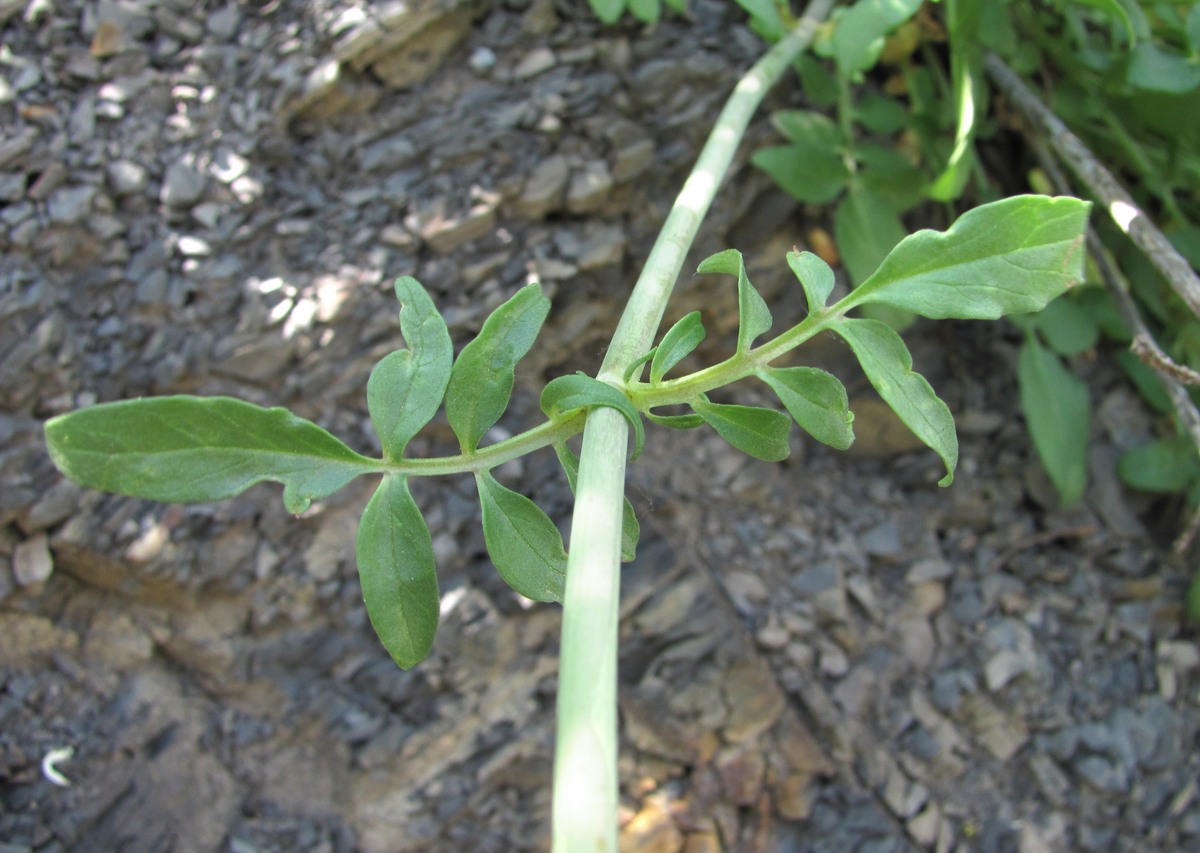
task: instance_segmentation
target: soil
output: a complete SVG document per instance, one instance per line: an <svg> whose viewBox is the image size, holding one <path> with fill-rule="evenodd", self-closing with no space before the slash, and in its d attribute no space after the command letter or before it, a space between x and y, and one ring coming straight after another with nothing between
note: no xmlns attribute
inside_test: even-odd
<svg viewBox="0 0 1200 853"><path fill-rule="evenodd" d="M294 519L270 485L217 505L166 506L85 491L58 476L45 453L40 423L77 406L150 394L227 394L294 409L364 452L377 453L363 394L370 367L400 341L391 280L415 274L444 310L457 346L469 340L490 310L528 280L541 280L555 304L494 439L537 423L539 387L561 373L595 369L632 281L725 95L761 48L732 3L693 0L688 18L601 28L583 2L247 2L198 6L174 0L0 3L0 851L503 851L547 849L559 609L522 600L499 582L486 557L473 485L460 477L413 484L438 554L443 618L430 660L400 672L370 633L355 573L352 535L372 484L358 482ZM1072 363L1093 395L1090 485L1081 505L1060 509L1022 425L1013 369L1020 333L1008 324L938 323L906 331L916 364L958 416L962 457L953 487L938 489L939 463L872 396L844 347L822 339L801 355L845 378L857 416L855 448L841 455L794 433L792 458L775 466L743 457L711 432L650 430L647 452L631 469L628 493L643 526L638 558L624 570L620 669L622 849L631 851L1184 850L1200 843L1200 654L1181 608L1189 567L1168 554L1180 507L1125 490L1114 475L1117 456L1162 427L1100 349ZM772 132L756 122L691 259L736 245L782 328L803 310L782 254L828 226L829 211L796 205L744 161ZM721 359L736 337L736 295L728 280L684 277L667 321L700 307L710 334L695 364ZM537 454L497 470L569 531L570 495L552 454ZM453 452L449 429L440 418L410 446L413 456ZM765 387L731 387L728 399L768 404ZM804 103L791 83L770 96L770 109ZM945 226L928 210L910 226Z"/></svg>

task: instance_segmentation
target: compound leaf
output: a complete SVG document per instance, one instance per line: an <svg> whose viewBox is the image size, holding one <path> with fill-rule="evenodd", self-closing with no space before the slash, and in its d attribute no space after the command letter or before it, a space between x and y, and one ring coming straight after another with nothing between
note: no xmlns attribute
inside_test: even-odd
<svg viewBox="0 0 1200 853"><path fill-rule="evenodd" d="M852 425L854 416L849 407L847 392L841 382L831 374L819 369L810 367L762 368L755 374L774 390L794 420L814 438L839 450L846 450L854 440Z"/></svg>
<svg viewBox="0 0 1200 853"><path fill-rule="evenodd" d="M640 538L640 524L633 506L628 499L624 497L623 501L621 557L622 562L630 562L635 559L637 545ZM567 477L569 485L574 494L576 490L580 460L565 444L555 444L555 451Z"/></svg>
<svg viewBox="0 0 1200 853"><path fill-rule="evenodd" d="M44 428L52 462L69 478L90 488L165 502L214 501L234 496L260 481L282 482L286 509L297 514L306 510L313 500L330 495L359 475L380 470L379 462L358 454L321 427L282 408L265 408L233 398L179 395L101 404L50 419Z"/></svg>
<svg viewBox="0 0 1200 853"><path fill-rule="evenodd" d="M532 500L499 484L489 472L480 472L476 477L481 502L483 526L486 548L498 572L508 585L521 595L536 601L561 602L564 588L567 558L561 535L554 523Z"/></svg>
<svg viewBox="0 0 1200 853"><path fill-rule="evenodd" d="M644 443L644 427L637 410L627 396L616 388L590 376L577 374L555 378L543 390L540 400L543 411L550 417L556 417L578 409L594 406L603 406L613 408L620 412L632 426L635 436L635 443L632 458L636 459L641 453Z"/></svg>
<svg viewBox="0 0 1200 853"><path fill-rule="evenodd" d="M1089 204L1073 198L1052 198L1026 195L1013 197L975 208L962 216L945 232L921 230L903 239L884 259L878 269L847 298L844 308L870 303L883 303L933 318L995 319L1005 314L1037 311L1082 278L1084 256L1083 245Z"/></svg>
<svg viewBox="0 0 1200 853"><path fill-rule="evenodd" d="M1017 375L1021 403L1030 435L1043 466L1055 486L1064 505L1072 504L1082 497L1086 483L1086 456L1090 418L1089 395L1085 384L1067 370L1059 359L1029 334L1018 352Z"/></svg>
<svg viewBox="0 0 1200 853"><path fill-rule="evenodd" d="M742 254L733 248L713 255L701 262L697 270L698 273L713 273L735 275L738 280L739 314L739 324L737 353L748 351L752 341L771 327L772 317L768 306L748 279Z"/></svg>
<svg viewBox="0 0 1200 853"><path fill-rule="evenodd" d="M356 559L366 609L374 630L392 658L404 670L426 659L432 646L439 618L439 590L430 534L403 476L386 475L365 508L356 536Z"/></svg>
<svg viewBox="0 0 1200 853"><path fill-rule="evenodd" d="M373 369L367 386L368 404L371 419L380 437L385 456L393 460L399 459L411 438L432 419L440 405L449 380L453 358L453 347L447 326L426 291L415 278L406 276L396 280L395 291L401 304L400 323L407 347L385 356Z"/></svg>
<svg viewBox="0 0 1200 853"><path fill-rule="evenodd" d="M705 397L691 403L692 408L730 444L756 458L766 461L780 461L790 454L788 438L792 419L776 410L748 406L710 403Z"/></svg>
<svg viewBox="0 0 1200 853"><path fill-rule="evenodd" d="M537 283L531 283L520 290L487 318L478 336L463 348L452 368L445 398L447 417L465 453L474 453L482 437L499 419L507 407L513 389L516 364L531 348L549 310L550 303Z"/></svg>
<svg viewBox="0 0 1200 853"><path fill-rule="evenodd" d="M706 336L699 311L695 311L680 319L669 329L656 349L650 369L650 383L659 383L665 374L680 361L694 350Z"/></svg>
<svg viewBox="0 0 1200 853"><path fill-rule="evenodd" d="M938 483L943 487L951 484L958 457L958 443L952 414L946 405L935 393L925 378L912 370L912 358L902 339L893 329L880 321L868 319L850 319L831 327L850 345L871 383L883 399L920 440L941 456L948 472Z"/></svg>
<svg viewBox="0 0 1200 853"><path fill-rule="evenodd" d="M824 308L829 295L834 288L835 280L833 271L828 264L818 256L810 252L798 252L792 251L787 253L787 263L803 287L810 314L818 312Z"/></svg>

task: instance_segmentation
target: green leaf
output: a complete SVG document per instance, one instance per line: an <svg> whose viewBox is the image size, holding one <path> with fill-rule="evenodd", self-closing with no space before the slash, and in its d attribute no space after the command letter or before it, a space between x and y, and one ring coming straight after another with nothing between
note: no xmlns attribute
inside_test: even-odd
<svg viewBox="0 0 1200 853"><path fill-rule="evenodd" d="M1160 413L1165 414L1173 411L1173 405L1161 375L1153 368L1127 350L1120 350L1114 354L1115 361L1125 372L1148 404Z"/></svg>
<svg viewBox="0 0 1200 853"><path fill-rule="evenodd" d="M640 538L640 524L633 506L626 497L623 502L621 556L622 562L630 562L635 559L637 545ZM580 459L564 443L554 445L556 453L567 477L572 493L576 491Z"/></svg>
<svg viewBox="0 0 1200 853"><path fill-rule="evenodd" d="M777 131L794 143L809 144L818 148L837 151L845 146L846 142L842 131L832 119L822 113L810 110L789 109L773 112L770 119Z"/></svg>
<svg viewBox="0 0 1200 853"><path fill-rule="evenodd" d="M628 385L634 381L636 377L640 377L641 373L641 369L646 363L651 361L656 355L657 348L656 346L636 360L627 368L623 377L623 381Z"/></svg>
<svg viewBox="0 0 1200 853"><path fill-rule="evenodd" d="M521 595L536 601L561 602L564 587L567 558L561 535L554 523L532 500L499 484L489 472L479 472L476 477L481 502L483 527L486 547L496 569L508 585Z"/></svg>
<svg viewBox="0 0 1200 853"><path fill-rule="evenodd" d="M704 419L698 415L694 414L672 415L660 415L647 411L646 416L650 421L658 425L679 430L687 430L696 428L704 424Z"/></svg>
<svg viewBox="0 0 1200 853"><path fill-rule="evenodd" d="M281 408L264 408L233 398L221 397L168 396L96 405L48 420L45 431L50 456L59 470L82 486L164 502L215 501L233 496L261 481L275 481L283 484L286 510L299 515L315 500L330 495L358 476L380 470L380 462L358 454L322 428Z"/></svg>
<svg viewBox="0 0 1200 853"><path fill-rule="evenodd" d="M1086 457L1090 418L1090 407L1086 385L1066 369L1058 358L1039 344L1033 335L1028 335L1018 354L1017 373L1021 404L1034 446L1045 470L1054 484L1064 505L1074 504L1082 497L1086 483Z"/></svg>
<svg viewBox="0 0 1200 853"><path fill-rule="evenodd" d="M1130 85L1146 90L1178 94L1188 92L1200 86L1200 64L1186 56L1160 48L1152 42L1141 42L1134 49L1130 58L1126 78Z"/></svg>
<svg viewBox="0 0 1200 853"><path fill-rule="evenodd" d="M906 127L908 120L908 112L897 100L879 95L867 95L855 104L853 111L856 118L864 127L876 134L890 135L898 132Z"/></svg>
<svg viewBox="0 0 1200 853"><path fill-rule="evenodd" d="M363 595L371 625L394 661L403 669L408 669L425 659L431 649L439 619L439 590L430 534L403 476L386 475L364 510L356 538L356 558Z"/></svg>
<svg viewBox="0 0 1200 853"><path fill-rule="evenodd" d="M830 266L818 256L810 252L801 252L789 251L786 256L788 265L803 287L810 315L824 309L827 300L835 285L834 273Z"/></svg>
<svg viewBox="0 0 1200 853"><path fill-rule="evenodd" d="M852 425L854 417L849 408L847 393L841 382L834 376L820 369L809 367L765 368L757 370L755 375L774 390L795 421L814 438L839 450L846 450L854 440Z"/></svg>
<svg viewBox="0 0 1200 853"><path fill-rule="evenodd" d="M769 43L777 41L786 34L787 29L780 15L779 10L774 0L735 0L751 17L750 26L752 30Z"/></svg>
<svg viewBox="0 0 1200 853"><path fill-rule="evenodd" d="M773 320L769 308L747 277L743 258L740 252L734 249L729 249L711 256L700 263L697 272L701 274L712 273L736 275L738 280L739 314L739 324L737 352L741 353L748 350L754 339L769 329Z"/></svg>
<svg viewBox="0 0 1200 853"><path fill-rule="evenodd" d="M766 461L780 461L790 454L788 437L792 420L784 413L769 409L739 405L713 404L704 397L690 404L699 416L731 445L756 458Z"/></svg>
<svg viewBox="0 0 1200 853"><path fill-rule="evenodd" d="M835 215L835 238L852 283L858 284L869 277L893 248L904 238L905 230L892 208L880 195L864 184L857 182L852 184L846 197L839 205Z"/></svg>
<svg viewBox="0 0 1200 853"><path fill-rule="evenodd" d="M465 453L474 453L482 437L499 419L507 407L513 389L516 363L529 351L548 313L550 302L542 294L540 285L533 283L524 287L488 317L477 337L463 348L453 366L445 398L447 417Z"/></svg>
<svg viewBox="0 0 1200 853"><path fill-rule="evenodd" d="M903 154L891 147L865 142L855 146L855 157L862 166L857 176L863 186L869 190L894 213L903 213L923 201L926 178L921 169L913 165Z"/></svg>
<svg viewBox="0 0 1200 853"><path fill-rule="evenodd" d="M449 380L453 358L453 347L447 326L430 297L416 279L406 276L396 280L395 290L402 307L400 313L401 329L408 347L385 356L374 368L369 378L367 391L369 412L388 459L398 460L412 437L432 419L440 405Z"/></svg>
<svg viewBox="0 0 1200 853"><path fill-rule="evenodd" d="M655 384L659 383L667 372L695 349L706 336L699 311L695 311L680 319L669 329L656 349L650 369L650 383Z"/></svg>
<svg viewBox="0 0 1200 853"><path fill-rule="evenodd" d="M542 393L540 401L543 411L550 417L557 417L572 411L593 406L603 406L616 409L624 416L634 430L635 444L632 458L636 459L640 454L644 445L644 427L637 410L627 396L618 389L599 380L582 374L558 377L547 384Z"/></svg>
<svg viewBox="0 0 1200 853"><path fill-rule="evenodd" d="M883 37L916 13L924 0L859 0L837 18L832 39L833 54L841 73L848 76L871 67L877 60L883 44Z"/></svg>
<svg viewBox="0 0 1200 853"><path fill-rule="evenodd" d="M1017 196L978 207L961 216L945 233L922 229L904 239L884 260L877 271L859 286L842 305L843 309L874 302L906 309L931 318L995 319L1004 314L1037 311L1082 278L1086 222L1090 204L1071 198L1049 198L1041 196Z"/></svg>
<svg viewBox="0 0 1200 853"><path fill-rule="evenodd" d="M1075 300L1064 295L1048 303L1043 310L1034 317L1035 325L1050 348L1060 356L1071 356L1080 354L1094 347L1099 339L1100 329L1095 317Z"/></svg>
<svg viewBox="0 0 1200 853"><path fill-rule="evenodd" d="M902 339L893 329L879 321L867 319L849 319L831 328L847 341L863 368L869 380L883 399L922 442L938 453L945 463L947 474L938 484L944 487L951 484L958 457L958 444L953 418L947 406L935 393L925 378L912 370L912 358Z"/></svg>
<svg viewBox="0 0 1200 853"><path fill-rule="evenodd" d="M661 15L661 9L659 0L627 0L629 9L632 15L638 20L644 23L652 24L657 22Z"/></svg>
<svg viewBox="0 0 1200 853"><path fill-rule="evenodd" d="M767 147L753 153L751 163L766 173L786 192L797 200L812 204L823 204L831 201L839 195L845 187L849 174L845 161L836 149L830 149L807 143L794 143L789 145Z"/></svg>
<svg viewBox="0 0 1200 853"><path fill-rule="evenodd" d="M1120 23L1125 31L1126 37L1131 44L1135 43L1137 39L1135 28L1125 8L1116 0L1073 0L1077 4L1091 6L1103 10Z"/></svg>
<svg viewBox="0 0 1200 853"><path fill-rule="evenodd" d="M588 0L594 14L605 24L613 24L619 19L626 5L626 0Z"/></svg>
<svg viewBox="0 0 1200 853"><path fill-rule="evenodd" d="M1127 452L1118 461L1117 472L1122 481L1131 487L1146 491L1162 493L1182 493L1200 476L1200 456L1195 445L1185 437L1177 436L1169 439L1156 440Z"/></svg>

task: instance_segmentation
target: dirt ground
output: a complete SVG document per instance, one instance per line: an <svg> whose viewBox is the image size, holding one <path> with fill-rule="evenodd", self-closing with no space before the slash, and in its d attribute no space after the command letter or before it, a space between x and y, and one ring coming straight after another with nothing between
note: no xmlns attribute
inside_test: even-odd
<svg viewBox="0 0 1200 853"><path fill-rule="evenodd" d="M580 1L188 3L166 0L0 3L0 851L503 851L547 849L559 610L519 599L497 579L486 557L472 482L458 477L413 485L435 541L443 617L432 658L407 673L396 668L369 630L355 573L352 536L372 483L357 483L293 519L271 485L218 505L167 506L87 492L60 478L46 457L40 423L76 406L149 394L228 394L295 409L363 452L377 452L363 393L370 367L400 341L391 280L416 274L444 310L457 346L468 341L490 309L531 278L543 281L554 307L494 439L537 423L540 385L563 372L595 369L634 276L724 96L760 48L731 3L694 0L689 18L603 29ZM938 489L939 461L882 409L841 345L821 339L801 356L844 377L857 415L855 448L841 455L794 433L792 458L774 466L739 455L713 433L649 430L646 455L631 468L628 492L643 528L637 560L624 570L620 666L622 845L628 851L1185 851L1200 843L1200 651L1181 609L1189 567L1167 556L1182 508L1125 490L1114 476L1117 455L1162 428L1100 349L1072 364L1092 391L1091 481L1083 504L1062 510L1035 460L1019 412L1013 367L1021 333L1008 324L939 323L906 332L917 365L958 416L962 459L952 488ZM828 223L828 211L797 206L743 161L772 131L758 121L697 243L695 258L736 245L782 327L802 311L783 253ZM684 277L667 321L700 307L710 334L695 363L722 359L736 336L736 297L729 281ZM537 454L496 471L569 529L570 495L552 454ZM449 453L454 441L441 417L411 445L413 456ZM791 83L770 97L773 108L804 103ZM764 388L734 386L729 399L766 403Z"/></svg>

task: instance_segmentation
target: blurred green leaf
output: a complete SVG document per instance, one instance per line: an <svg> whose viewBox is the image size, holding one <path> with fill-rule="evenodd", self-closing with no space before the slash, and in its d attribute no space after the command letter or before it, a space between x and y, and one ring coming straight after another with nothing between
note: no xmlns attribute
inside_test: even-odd
<svg viewBox="0 0 1200 853"><path fill-rule="evenodd" d="M1039 344L1034 335L1027 335L1018 353L1017 374L1022 410L1039 459L1057 490L1063 505L1073 504L1082 498L1087 478L1086 458L1090 419L1089 395L1086 385L1065 368L1059 358Z"/></svg>
<svg viewBox="0 0 1200 853"><path fill-rule="evenodd" d="M1125 32L1126 38L1131 45L1137 40L1135 28L1126 9L1116 0L1073 0L1076 4L1091 6L1105 12L1121 25Z"/></svg>
<svg viewBox="0 0 1200 853"><path fill-rule="evenodd" d="M1127 452L1118 460L1117 473L1125 484L1144 491L1163 493L1183 493L1200 475L1200 453L1190 440L1180 435L1167 439L1156 440Z"/></svg>
<svg viewBox="0 0 1200 853"><path fill-rule="evenodd" d="M540 399L541 408L550 417L557 417L575 410L595 406L612 407L622 414L634 430L635 440L632 458L636 459L640 454L644 445L644 428L640 416L630 400L622 391L595 378L581 374L557 377L545 386Z"/></svg>
<svg viewBox="0 0 1200 853"><path fill-rule="evenodd" d="M742 254L733 248L711 256L702 261L696 272L703 274L713 273L735 275L738 281L739 321L737 352L742 353L748 350L755 339L770 328L772 323L771 312L763 299L748 279Z"/></svg>
<svg viewBox="0 0 1200 853"><path fill-rule="evenodd" d="M1048 346L1057 354L1068 357L1080 354L1094 348L1099 338L1100 330L1095 318L1087 309L1066 294L1051 301L1035 318L1035 324Z"/></svg>
<svg viewBox="0 0 1200 853"><path fill-rule="evenodd" d="M854 105L854 116L863 126L874 133L888 135L897 133L906 127L908 122L908 112L898 100L878 95L867 95Z"/></svg>
<svg viewBox="0 0 1200 853"><path fill-rule="evenodd" d="M874 65L882 48L884 36L914 15L924 0L859 0L835 19L835 28L832 38L833 55L842 74L851 75Z"/></svg>
<svg viewBox="0 0 1200 853"><path fill-rule="evenodd" d="M662 381L663 376L698 346L706 336L699 311L695 311L680 319L669 329L656 349L650 370L650 382L655 384Z"/></svg>
<svg viewBox="0 0 1200 853"><path fill-rule="evenodd" d="M588 0L594 14L605 24L611 24L616 22L620 17L626 5L626 0Z"/></svg>
<svg viewBox="0 0 1200 853"><path fill-rule="evenodd" d="M441 404L449 380L453 358L453 347L446 324L427 293L415 278L404 276L395 283L396 294L402 305L400 316L401 329L408 347L385 356L374 368L369 378L367 392L369 412L387 458L397 461L413 436L432 419Z"/></svg>
<svg viewBox="0 0 1200 853"><path fill-rule="evenodd" d="M474 453L482 437L501 417L508 405L515 379L515 365L530 349L548 313L550 302L542 294L540 285L533 283L524 287L488 317L477 337L463 348L453 366L445 398L447 418L465 453Z"/></svg>
<svg viewBox="0 0 1200 853"><path fill-rule="evenodd" d="M623 502L621 556L622 562L632 562L636 556L636 550L640 537L640 525L635 511L629 500L625 498ZM567 477L572 493L576 493L579 465L579 457L575 454L563 443L554 445L556 453Z"/></svg>
<svg viewBox="0 0 1200 853"><path fill-rule="evenodd" d="M774 390L794 420L814 438L837 449L846 450L854 440L852 425L854 417L849 408L847 393L841 382L834 376L820 369L809 367L761 368L754 374Z"/></svg>
<svg viewBox="0 0 1200 853"><path fill-rule="evenodd" d="M182 395L123 401L93 406L50 419L44 428L50 456L59 470L79 484L104 491L167 502L213 501L231 497L264 480L283 483L285 508L293 514L303 513L314 499L326 497L360 475L381 470L380 462L357 454L326 430L281 408L264 408L230 397L198 397Z"/></svg>
<svg viewBox="0 0 1200 853"><path fill-rule="evenodd" d="M766 461L779 461L786 458L790 453L788 438L792 421L788 416L775 410L740 405L714 404L703 398L690 404L697 414L731 445L756 458Z"/></svg>
<svg viewBox="0 0 1200 853"><path fill-rule="evenodd" d="M402 475L386 475L365 508L356 536L356 558L363 596L372 626L393 660L404 670L427 658L433 643L439 618L439 591L430 533Z"/></svg>
<svg viewBox="0 0 1200 853"><path fill-rule="evenodd" d="M858 180L895 213L902 213L924 200L925 174L904 156L892 147L861 142L855 149L855 158L863 165L857 176Z"/></svg>
<svg viewBox="0 0 1200 853"><path fill-rule="evenodd" d="M849 192L839 205L835 214L835 237L837 245L852 282L857 285L869 278L892 249L904 238L906 231L891 207L873 190L859 182L851 184Z"/></svg>
<svg viewBox="0 0 1200 853"><path fill-rule="evenodd" d="M837 103L838 95L838 83L836 75L827 68L825 63L809 52L805 52L795 61L795 68L800 78L801 88L814 106L821 107L830 107Z"/></svg>
<svg viewBox="0 0 1200 853"><path fill-rule="evenodd" d="M980 43L981 4L974 0L946 0L946 12L950 46L950 61L955 105L957 112L957 127L953 149L943 171L926 189L930 198L940 201L953 201L962 194L974 164L973 142L975 134L977 116L986 112L981 102L986 90L982 81L982 53Z"/></svg>
<svg viewBox="0 0 1200 853"><path fill-rule="evenodd" d="M1007 313L1036 311L1082 278L1083 244L1089 205L1076 199L1019 196L980 206L963 215L945 232L923 230L906 237L883 261L877 270L849 296L849 307L878 301L935 319L948 318L994 319Z"/></svg>
<svg viewBox="0 0 1200 853"><path fill-rule="evenodd" d="M1200 62L1186 56L1162 48L1151 42L1141 42L1134 49L1130 57L1126 78L1129 84L1142 89L1171 93L1182 93L1190 91L1200 85Z"/></svg>
<svg viewBox="0 0 1200 853"><path fill-rule="evenodd" d="M945 463L947 474L938 483L944 487L951 484L958 457L958 444L952 414L946 405L935 393L925 378L912 370L912 358L902 339L893 329L881 322L869 319L848 319L831 329L844 338L853 350L869 380L881 397L922 442L938 453Z"/></svg>
<svg viewBox="0 0 1200 853"><path fill-rule="evenodd" d="M657 23L661 15L661 8L659 0L627 0L629 10L634 18L642 22L651 24Z"/></svg>
<svg viewBox="0 0 1200 853"><path fill-rule="evenodd" d="M485 543L490 557L500 575L510 587L520 594L535 601L561 602L564 588L567 556L561 535L554 523L532 500L499 484L489 472L479 472L476 477L481 503Z"/></svg>
<svg viewBox="0 0 1200 853"><path fill-rule="evenodd" d="M824 308L827 300L835 285L835 278L832 268L818 256L810 252L801 252L789 251L786 256L788 265L801 284L805 294L809 312L815 314Z"/></svg>
<svg viewBox="0 0 1200 853"><path fill-rule="evenodd" d="M750 28L757 34L769 43L774 43L783 37L786 33L788 28L780 15L779 9L774 0L736 0L737 4L743 8L750 16Z"/></svg>
<svg viewBox="0 0 1200 853"><path fill-rule="evenodd" d="M841 130L835 122L825 114L812 110L789 109L776 111L771 114L770 121L779 133L795 143L807 144L817 148L836 151L847 144Z"/></svg>
<svg viewBox="0 0 1200 853"><path fill-rule="evenodd" d="M769 175L788 194L800 201L813 204L823 204L835 199L845 187L850 173L838 150L809 143L793 143L785 146L773 146L757 150L751 157L751 163Z"/></svg>

